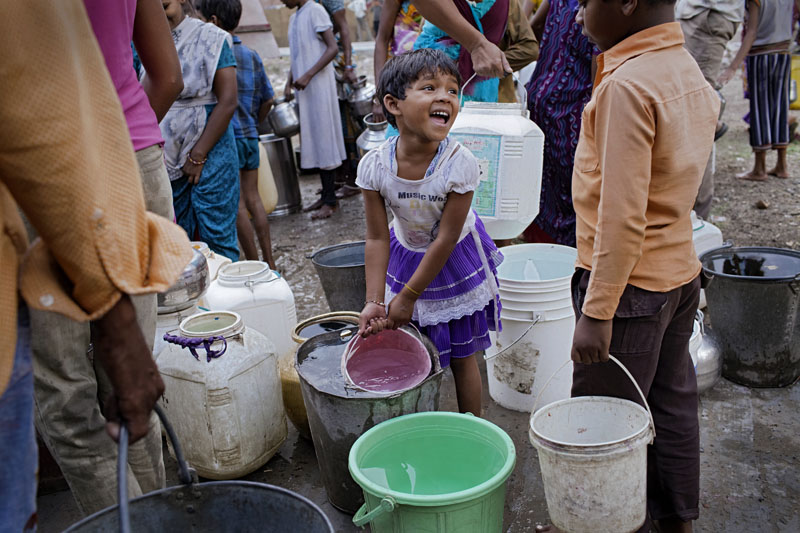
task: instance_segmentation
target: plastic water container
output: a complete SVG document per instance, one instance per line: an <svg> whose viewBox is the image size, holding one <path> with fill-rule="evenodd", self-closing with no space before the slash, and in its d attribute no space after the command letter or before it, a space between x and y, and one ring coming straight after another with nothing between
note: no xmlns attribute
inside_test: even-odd
<svg viewBox="0 0 800 533"><path fill-rule="evenodd" d="M541 405L569 397L572 381L572 365L559 369L569 359L575 322L570 288L577 252L574 248L549 244L522 244L502 248L505 259L498 269L499 292L502 306L501 315L503 330L496 337L497 342L486 352L489 394L501 406L521 412L530 412L539 393L544 387L545 379L558 371L541 398ZM498 344L500 349L510 347L495 357Z"/></svg>
<svg viewBox="0 0 800 533"><path fill-rule="evenodd" d="M231 259L213 252L206 243L199 241L192 241L193 248L201 252L206 257L209 269L210 278L212 281L217 278L218 273L221 267L232 263Z"/></svg>
<svg viewBox="0 0 800 533"><path fill-rule="evenodd" d="M541 187L544 135L538 126L528 118L527 103L511 104L466 102L457 117L450 135L471 150L480 163L481 180L473 198L472 207L484 222L488 234L494 239L511 239L517 237L534 219L539 211L539 199Z"/></svg>
<svg viewBox="0 0 800 533"><path fill-rule="evenodd" d="M157 361L159 356L167 345L163 338L166 333L174 335L178 335L180 324L187 318L203 311L193 306L186 309L170 313L158 314L157 316L155 337L153 347L153 354Z"/></svg>
<svg viewBox="0 0 800 533"><path fill-rule="evenodd" d="M230 310L240 314L246 327L254 329L271 340L274 345L279 358L295 348L291 336L297 322L294 296L287 282L278 272L272 271L266 263L258 261L241 261L221 267L217 280L212 282L204 298L205 307L211 310Z"/></svg>
<svg viewBox="0 0 800 533"><path fill-rule="evenodd" d="M195 349L197 358L187 348L169 343L158 358L158 366L166 387L162 403L184 448L186 459L201 476L213 479L234 479L255 471L273 456L286 438L288 430L283 409L275 349L272 343L259 332L246 327L238 314L227 311L203 312L186 319L180 325L180 336L189 340L209 339L211 353L201 346Z"/></svg>
<svg viewBox="0 0 800 533"><path fill-rule="evenodd" d="M694 211L691 211L691 218L693 233L693 240L695 252L698 257L708 250L722 246L723 239L721 230L709 222L698 217ZM706 304L705 289L701 290L699 308L705 308Z"/></svg>

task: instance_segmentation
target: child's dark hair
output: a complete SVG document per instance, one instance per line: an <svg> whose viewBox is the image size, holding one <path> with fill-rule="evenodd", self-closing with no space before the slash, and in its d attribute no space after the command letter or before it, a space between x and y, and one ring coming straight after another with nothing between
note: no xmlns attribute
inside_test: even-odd
<svg viewBox="0 0 800 533"><path fill-rule="evenodd" d="M242 6L240 0L196 0L195 7L208 22L214 14L217 18L221 29L230 32L234 30L238 25L242 14Z"/></svg>
<svg viewBox="0 0 800 533"><path fill-rule="evenodd" d="M383 101L385 95L389 94L401 100L405 99L405 91L413 83L425 75L433 75L440 73L451 75L455 78L459 87L462 83L462 79L455 62L442 51L433 49L418 49L389 59L384 66L377 84L376 94L380 101L387 119L392 126L396 127L395 117L387 110Z"/></svg>

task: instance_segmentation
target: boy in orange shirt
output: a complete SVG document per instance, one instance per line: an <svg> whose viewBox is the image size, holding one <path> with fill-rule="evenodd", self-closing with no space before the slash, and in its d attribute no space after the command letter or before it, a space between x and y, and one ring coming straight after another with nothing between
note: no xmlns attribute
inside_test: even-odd
<svg viewBox="0 0 800 533"><path fill-rule="evenodd" d="M578 268L573 279L573 302L578 318L572 347L574 396L593 395L615 396L642 403L633 385L615 364L606 364L610 351L629 369L646 396L655 420L657 436L648 451L648 514L662 532L692 531L692 521L698 517L699 479L699 434L696 375L687 349L699 298L701 267L693 249L690 213L711 151L720 101L683 45L683 33L674 19L674 0L581 0L576 20L603 53L599 57L593 97L584 110L573 175L573 200L576 213Z"/></svg>

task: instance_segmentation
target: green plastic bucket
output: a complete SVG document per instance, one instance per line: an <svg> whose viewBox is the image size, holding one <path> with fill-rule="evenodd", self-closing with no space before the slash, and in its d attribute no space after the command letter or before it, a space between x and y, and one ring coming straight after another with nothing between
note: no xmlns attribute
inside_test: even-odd
<svg viewBox="0 0 800 533"><path fill-rule="evenodd" d="M516 458L514 443L502 429L488 421L469 415L447 412L425 412L397 417L373 427L356 440L349 453L349 470L354 480L363 489L365 503L353 518L354 525L363 526L370 522L372 533L429 532L486 533L502 531L506 481L513 470Z"/></svg>

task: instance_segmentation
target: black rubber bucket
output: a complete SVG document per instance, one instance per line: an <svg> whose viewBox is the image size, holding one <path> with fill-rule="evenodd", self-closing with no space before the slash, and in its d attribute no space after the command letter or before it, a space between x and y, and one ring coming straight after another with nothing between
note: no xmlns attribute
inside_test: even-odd
<svg viewBox="0 0 800 533"><path fill-rule="evenodd" d="M787 249L760 247L733 247L729 245L705 252L700 258L704 271L715 278L706 290L711 325L719 340L723 357L723 376L739 384L754 387L782 387L794 383L800 376L800 252Z"/></svg>
<svg viewBox="0 0 800 533"><path fill-rule="evenodd" d="M239 531L268 531L272 533L293 533L299 531L313 533L334 533L333 525L317 505L302 496L283 488L254 482L228 481L198 483L196 474L186 464L179 444L170 425L165 419L160 407L155 406L175 450L182 484L150 493L128 502L126 492L127 462L127 431L120 435L118 478L121 505L110 507L88 517L66 530L70 532L104 532L118 530L123 533L133 531L158 533L166 531L195 532Z"/></svg>

